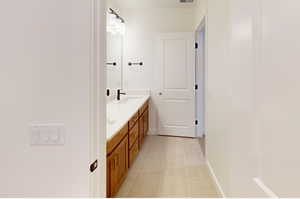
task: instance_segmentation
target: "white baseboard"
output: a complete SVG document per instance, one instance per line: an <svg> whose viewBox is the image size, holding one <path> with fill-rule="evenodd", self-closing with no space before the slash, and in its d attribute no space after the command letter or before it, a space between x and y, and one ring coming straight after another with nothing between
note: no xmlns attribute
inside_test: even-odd
<svg viewBox="0 0 300 199"><path fill-rule="evenodd" d="M211 166L211 165L207 159L206 162L206 163L208 167L209 171L209 173L214 182L215 187L218 192L218 195L219 193L220 197L225 198L226 198L226 197L220 183L219 182L219 181L214 172L212 167Z"/></svg>
<svg viewBox="0 0 300 199"><path fill-rule="evenodd" d="M157 131L155 130L150 129L148 133L150 135L157 135Z"/></svg>
<svg viewBox="0 0 300 199"><path fill-rule="evenodd" d="M260 178L253 178L253 180L257 185L268 197L273 198L279 198L270 188L266 186Z"/></svg>
<svg viewBox="0 0 300 199"><path fill-rule="evenodd" d="M209 171L210 175L212 178L214 182L214 184L218 192L218 193L221 197L226 198L226 197L219 181L215 174L211 165L208 160L206 161ZM267 197L272 198L279 198L273 191L262 182L260 178L253 178L253 180L261 190L265 193Z"/></svg>

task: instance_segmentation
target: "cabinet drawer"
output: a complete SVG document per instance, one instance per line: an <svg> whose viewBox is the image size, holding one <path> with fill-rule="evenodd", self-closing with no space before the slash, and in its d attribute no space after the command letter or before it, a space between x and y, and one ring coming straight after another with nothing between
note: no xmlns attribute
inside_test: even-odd
<svg viewBox="0 0 300 199"><path fill-rule="evenodd" d="M129 129L132 129L137 121L139 117L139 113L137 113L130 119L129 124Z"/></svg>
<svg viewBox="0 0 300 199"><path fill-rule="evenodd" d="M129 148L131 148L138 138L139 134L139 130L138 126L139 128L138 121L130 131L129 134Z"/></svg>
<svg viewBox="0 0 300 199"><path fill-rule="evenodd" d="M129 156L129 166L130 168L133 164L133 163L137 156L139 151L138 143L138 139L134 144L132 148L130 149Z"/></svg>

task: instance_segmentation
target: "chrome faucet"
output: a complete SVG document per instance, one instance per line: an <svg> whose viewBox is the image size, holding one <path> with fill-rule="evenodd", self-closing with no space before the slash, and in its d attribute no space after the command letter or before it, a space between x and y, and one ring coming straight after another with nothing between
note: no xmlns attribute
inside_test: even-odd
<svg viewBox="0 0 300 199"><path fill-rule="evenodd" d="M119 90L118 88L117 93L117 99L119 102L120 98L121 95L126 95L126 93L122 93L120 88Z"/></svg>

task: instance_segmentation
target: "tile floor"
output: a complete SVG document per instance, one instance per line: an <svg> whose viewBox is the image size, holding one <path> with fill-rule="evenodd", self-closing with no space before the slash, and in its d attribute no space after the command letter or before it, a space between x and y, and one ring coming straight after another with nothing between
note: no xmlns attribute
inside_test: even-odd
<svg viewBox="0 0 300 199"><path fill-rule="evenodd" d="M173 197L187 197L206 198L210 197L215 198L219 197L216 191L208 172L198 139L181 138L158 136L148 136L145 141L143 147L134 163L133 167L129 169L129 173L119 192L116 197Z"/></svg>

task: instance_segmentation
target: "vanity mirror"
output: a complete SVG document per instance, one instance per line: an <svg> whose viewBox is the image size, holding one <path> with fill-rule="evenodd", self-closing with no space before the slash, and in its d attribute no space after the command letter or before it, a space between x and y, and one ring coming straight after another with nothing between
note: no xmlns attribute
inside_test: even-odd
<svg viewBox="0 0 300 199"><path fill-rule="evenodd" d="M124 21L114 10L110 9L109 10L107 17L107 89L115 90L118 89L122 89L122 69L123 65L122 61L123 47L123 37L125 29L125 26Z"/></svg>

